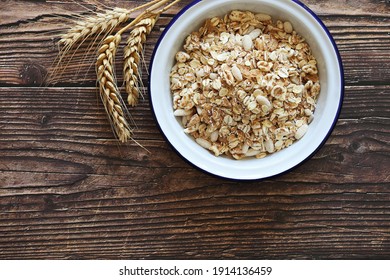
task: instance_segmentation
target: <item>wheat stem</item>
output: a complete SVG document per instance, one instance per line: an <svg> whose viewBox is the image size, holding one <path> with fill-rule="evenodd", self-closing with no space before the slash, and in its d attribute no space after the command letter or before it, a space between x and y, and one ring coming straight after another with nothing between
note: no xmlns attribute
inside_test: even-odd
<svg viewBox="0 0 390 280"><path fill-rule="evenodd" d="M171 0L160 0L159 2L143 11L143 12L130 23L117 32L120 34L122 34L125 32L129 29L133 27L146 15L152 12L165 4ZM181 1L182 0L175 0L175 1L166 6L162 9L157 12L154 13L156 14L160 14L164 12L170 8L172 6L177 3Z"/></svg>

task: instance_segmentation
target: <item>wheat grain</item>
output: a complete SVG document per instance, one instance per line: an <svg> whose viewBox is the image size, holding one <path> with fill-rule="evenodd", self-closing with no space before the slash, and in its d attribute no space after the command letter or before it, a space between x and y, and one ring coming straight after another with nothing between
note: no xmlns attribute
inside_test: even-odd
<svg viewBox="0 0 390 280"><path fill-rule="evenodd" d="M140 83L141 79L140 74L139 67L143 50L143 46L146 41L147 37L150 33L154 26L158 18L158 14L151 14L145 18L138 23L131 32L127 40L127 45L124 50L124 68L123 66L125 88L128 95L128 99L127 100L129 105L134 106L138 104L140 93Z"/></svg>
<svg viewBox="0 0 390 280"><path fill-rule="evenodd" d="M113 129L120 142L124 143L131 139L131 134L132 134L130 126L125 117L123 102L116 84L114 72L114 60L117 49L121 40L121 34L117 34L114 36L110 35L104 40L102 45L98 52L98 56L96 64L97 77L99 85L99 90L101 98Z"/></svg>

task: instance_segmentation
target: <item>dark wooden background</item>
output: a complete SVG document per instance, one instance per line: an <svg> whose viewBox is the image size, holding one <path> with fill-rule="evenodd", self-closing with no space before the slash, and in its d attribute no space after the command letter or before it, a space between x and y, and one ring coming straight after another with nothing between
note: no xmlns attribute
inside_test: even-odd
<svg viewBox="0 0 390 280"><path fill-rule="evenodd" d="M187 164L171 149L158 130L149 107L147 94L139 106L130 110L138 127L134 138L149 150L150 154L135 144L117 145L96 92L93 66L88 71L88 62L81 56L77 64L69 65L58 84L40 87L57 54L56 37L66 25L70 13L85 11L81 6L64 1L1 1L0 6L0 259L7 259L248 259L390 259L390 173L390 5L384 0L335 0L327 1L303 0L323 20L337 41L345 67L346 96L340 119L328 142L312 159L288 174L260 182L234 182L207 175ZM154 46L163 28L180 8L191 1L185 0L163 16L147 41L145 56L147 65ZM130 7L145 1L101 1L104 5Z"/></svg>

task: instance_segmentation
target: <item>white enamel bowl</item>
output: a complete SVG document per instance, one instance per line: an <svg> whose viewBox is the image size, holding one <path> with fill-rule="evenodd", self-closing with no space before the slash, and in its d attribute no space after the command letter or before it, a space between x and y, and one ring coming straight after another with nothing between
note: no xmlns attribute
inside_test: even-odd
<svg viewBox="0 0 390 280"><path fill-rule="evenodd" d="M287 172L310 158L325 142L330 135L337 121L341 109L344 92L344 79L342 63L335 43L328 30L317 16L300 2L291 0L199 0L193 2L185 8L176 16L165 30L155 48L150 67L150 100L152 109L159 127L167 140L182 157L198 168L208 173L221 177L238 180L254 180L267 178ZM181 49L185 39L191 32L197 30L207 18L224 15L234 9L247 10L257 13L263 13L271 15L274 20L290 21L298 33L305 37L318 61L320 80L322 87L314 116L314 120L309 126L308 132L303 138L287 148L262 159L249 159L237 161L226 157L216 157L211 153L198 145L192 138L183 132L183 127L173 113L169 74L175 62L175 53Z"/></svg>

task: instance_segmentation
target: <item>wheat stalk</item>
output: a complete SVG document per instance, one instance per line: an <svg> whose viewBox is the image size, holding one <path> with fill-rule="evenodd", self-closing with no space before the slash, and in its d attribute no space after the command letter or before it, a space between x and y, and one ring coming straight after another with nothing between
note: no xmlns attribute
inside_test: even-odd
<svg viewBox="0 0 390 280"><path fill-rule="evenodd" d="M139 68L142 52L143 54L143 46L146 41L147 37L150 33L154 26L159 16L158 14L151 14L139 22L130 33L130 34L127 40L127 45L124 50L124 65L123 69L124 77L124 83L126 91L128 95L127 101L129 105L134 106L138 104L138 100L140 95L140 80L141 80Z"/></svg>
<svg viewBox="0 0 390 280"><path fill-rule="evenodd" d="M114 63L114 58L120 42L122 33L138 24L149 10L146 10L125 27L120 30L114 35L109 35L104 41L98 52L98 57L96 63L97 80L99 84L99 92L112 127L120 142L125 143L130 139L131 139L132 131L129 124L126 119L123 108L126 108L123 101L115 80ZM166 2L166 0L162 0L161 2Z"/></svg>
<svg viewBox="0 0 390 280"><path fill-rule="evenodd" d="M124 143L131 139L132 132L129 123L127 122L123 108L123 102L116 84L114 70L114 60L117 49L121 40L121 34L117 34L113 36L111 35L104 40L102 45L98 52L98 56L96 64L97 77L99 85L99 89L100 95L111 124L120 142Z"/></svg>
<svg viewBox="0 0 390 280"><path fill-rule="evenodd" d="M115 77L114 64L115 56L120 44L123 33L133 29L130 33L124 53L125 55L125 66L124 64L126 90L128 93L128 100L129 104L134 106L138 101L139 93L140 74L139 67L144 44L147 36L151 31L159 15L181 0L153 0L132 9L115 8L102 13L97 13L82 20L77 21L74 27L61 37L59 42L62 46L55 70L67 68L67 65L63 66L65 56L73 49L74 53L69 59L68 64L81 45L91 37L94 37L93 45L97 42L98 38L106 38L97 44L98 50L97 54L98 56L95 64L100 97L102 101L112 127L119 141L125 143L132 138L132 130L126 118L129 115L118 88ZM140 9L144 9L136 18L126 25L125 23L129 20L132 13ZM93 48L90 44L88 51Z"/></svg>
<svg viewBox="0 0 390 280"><path fill-rule="evenodd" d="M131 137L131 129L125 118L123 101L116 84L114 70L114 58L120 42L121 40L121 35L129 29L132 28L138 24L149 14L156 9L168 2L170 0L161 0L151 7L147 9L131 22L116 33L116 35L111 35L106 38L98 52L98 56L96 64L97 78L99 85L99 91L111 124L120 141L123 143L127 142ZM157 12L156 17L175 3L181 0L177 0Z"/></svg>

